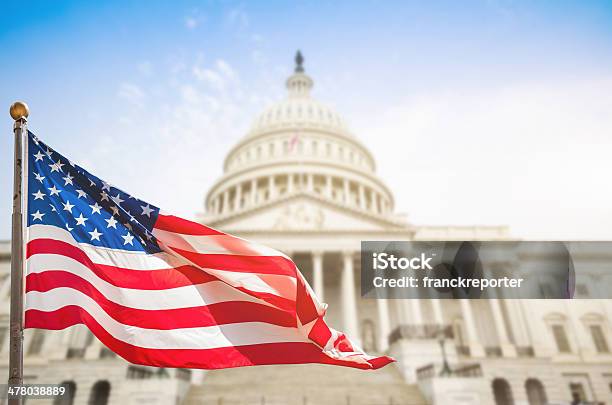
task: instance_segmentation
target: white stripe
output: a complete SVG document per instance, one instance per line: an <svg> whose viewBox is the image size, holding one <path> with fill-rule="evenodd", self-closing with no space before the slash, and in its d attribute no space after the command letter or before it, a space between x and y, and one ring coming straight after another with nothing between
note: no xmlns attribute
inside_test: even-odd
<svg viewBox="0 0 612 405"><path fill-rule="evenodd" d="M29 231L29 241L41 238L44 239L52 239L65 242L77 247L85 252L88 257L95 263L136 270L155 270L172 268L188 264L183 260L164 252L153 254L144 252L98 247L85 243L78 243L68 231L52 225L32 225L28 227Z"/></svg>
<svg viewBox="0 0 612 405"><path fill-rule="evenodd" d="M301 336L297 328L284 327L258 322L249 322L206 327L186 328L167 330L148 329L125 325L116 321L105 312L94 300L78 291L68 288L60 288L45 292L27 292L26 297L26 310L31 309L46 311L53 311L66 306L77 305L85 310L108 332L117 339L139 347L155 349L206 349L268 343L295 342L309 342L306 336Z"/></svg>
<svg viewBox="0 0 612 405"><path fill-rule="evenodd" d="M154 228L153 235L158 239L169 245L179 248L195 252L202 254L218 254L241 255L270 256L288 257L282 253L272 248L249 241L230 235L187 235Z"/></svg>
<svg viewBox="0 0 612 405"><path fill-rule="evenodd" d="M266 304L267 303L238 290L222 281L213 281L196 285L192 285L162 290L144 290L123 288L115 286L100 278L86 266L73 259L64 256L52 254L37 254L27 259L27 274L36 273L42 273L48 270L62 270L76 275L91 283L97 290L109 300L127 307L149 310L159 310L201 306L230 301L245 301Z"/></svg>

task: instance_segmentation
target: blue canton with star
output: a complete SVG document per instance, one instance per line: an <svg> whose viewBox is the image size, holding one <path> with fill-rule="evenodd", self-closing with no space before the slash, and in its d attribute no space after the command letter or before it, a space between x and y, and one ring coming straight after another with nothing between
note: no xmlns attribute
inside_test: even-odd
<svg viewBox="0 0 612 405"><path fill-rule="evenodd" d="M108 248L156 253L161 251L151 232L159 214L159 208L137 199L91 174L81 167L73 163L38 139L33 133L28 132L28 161L27 188L28 226L39 224L57 226L69 232L77 242Z"/></svg>

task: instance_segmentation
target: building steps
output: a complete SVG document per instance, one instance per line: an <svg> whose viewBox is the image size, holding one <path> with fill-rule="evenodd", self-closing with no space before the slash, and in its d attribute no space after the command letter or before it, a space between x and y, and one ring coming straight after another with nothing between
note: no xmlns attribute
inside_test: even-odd
<svg viewBox="0 0 612 405"><path fill-rule="evenodd" d="M209 371L201 385L193 385L187 395L184 404L191 405L364 405L425 405L426 401L416 385L406 384L397 368L393 364L375 371L366 371L334 366L316 365L291 365L250 367Z"/></svg>

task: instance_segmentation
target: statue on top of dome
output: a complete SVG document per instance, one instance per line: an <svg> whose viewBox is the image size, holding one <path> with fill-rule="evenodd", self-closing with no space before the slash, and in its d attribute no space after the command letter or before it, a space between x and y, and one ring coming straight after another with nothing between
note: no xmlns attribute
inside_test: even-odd
<svg viewBox="0 0 612 405"><path fill-rule="evenodd" d="M304 59L300 51L301 50L298 50L295 57L295 61L296 65L295 69L295 73L303 73L304 71L303 65Z"/></svg>

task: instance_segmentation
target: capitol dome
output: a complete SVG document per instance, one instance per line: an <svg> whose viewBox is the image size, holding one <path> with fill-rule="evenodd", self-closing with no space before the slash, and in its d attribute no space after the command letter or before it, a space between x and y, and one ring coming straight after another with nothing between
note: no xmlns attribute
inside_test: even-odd
<svg viewBox="0 0 612 405"><path fill-rule="evenodd" d="M305 74L302 65L303 59L298 52L296 72L286 80L286 85L288 92L288 97L264 110L255 120L250 133L254 135L264 132L273 131L281 129L291 129L303 127L318 128L334 132L338 134L348 135L349 132L342 117L336 111L312 98L310 92L313 86L313 80Z"/></svg>
<svg viewBox="0 0 612 405"><path fill-rule="evenodd" d="M224 162L224 174L208 192L205 203L207 214L218 219L229 216L296 195L304 195L367 215L391 220L393 209L393 197L391 191L375 174L375 162L371 153L351 132L339 113L330 107L312 98L311 94L314 84L312 78L305 73L303 65L304 60L299 50L294 60L296 64L294 72L286 81L287 94L286 98L270 106L257 116L247 134L230 150Z"/></svg>

